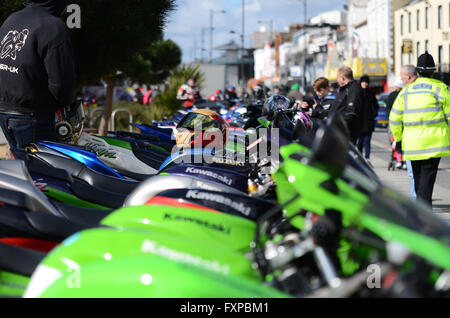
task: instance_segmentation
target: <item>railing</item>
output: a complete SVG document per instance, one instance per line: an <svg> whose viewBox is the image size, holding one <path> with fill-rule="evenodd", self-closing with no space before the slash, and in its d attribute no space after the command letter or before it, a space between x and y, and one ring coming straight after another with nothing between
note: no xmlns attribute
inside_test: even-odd
<svg viewBox="0 0 450 318"><path fill-rule="evenodd" d="M129 114L129 122L132 123L134 118L132 114L128 109L122 108L121 109L117 109L112 112L111 119L109 122L108 130L111 131L115 131L116 125L116 116L118 113L125 112ZM104 111L104 107L96 107L89 112L89 127L93 127L92 129L97 130L94 128L95 124L94 118L97 113L101 116L102 116ZM129 131L132 132L133 130L131 126L129 126ZM92 130L88 128L84 130L86 131L90 131Z"/></svg>
<svg viewBox="0 0 450 318"><path fill-rule="evenodd" d="M123 108L119 109L117 109L113 111L109 125L109 131L115 131L115 118L117 114L117 113L124 112L128 113L129 115L129 124L133 123L133 116L131 112L127 109ZM133 129L130 124L129 126L129 132L132 132L133 130Z"/></svg>

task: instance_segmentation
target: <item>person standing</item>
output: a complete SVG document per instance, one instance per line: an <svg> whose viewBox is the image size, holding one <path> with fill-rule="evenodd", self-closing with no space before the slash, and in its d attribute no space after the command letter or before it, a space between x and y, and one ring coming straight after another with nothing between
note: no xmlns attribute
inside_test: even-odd
<svg viewBox="0 0 450 318"><path fill-rule="evenodd" d="M396 141L401 141L405 160L411 160L417 197L432 205L432 196L440 162L442 157L450 156L450 94L446 85L442 82L432 78L436 68L433 57L427 52L419 57L416 69L419 75L417 80L403 88L395 102L390 115L390 125L392 133Z"/></svg>
<svg viewBox="0 0 450 318"><path fill-rule="evenodd" d="M75 95L75 72L73 50L68 30L65 24L60 17L68 4L63 0L30 0L25 8L9 16L0 28L0 62L3 66L0 70L0 125L9 144L13 157L24 160L26 145L40 141L52 141L56 140L55 121L55 112L63 107L69 106L72 102Z"/></svg>
<svg viewBox="0 0 450 318"><path fill-rule="evenodd" d="M359 137L360 129L360 113L362 101L361 100L361 85L354 80L352 68L344 66L339 69L337 75L338 83L340 87L336 99L333 103L331 109L330 116L337 113L342 114L348 126L350 133L351 142L356 145L357 139Z"/></svg>
<svg viewBox="0 0 450 318"><path fill-rule="evenodd" d="M402 86L401 88L412 83L415 82L418 77L417 71L415 65L406 65L401 68L400 75L401 79L400 83L396 84ZM406 167L410 181L410 188L411 198L416 201L417 197L415 187L414 175L413 173L412 164L410 160L406 160ZM389 110L388 116L390 112L398 94L400 93L401 89L400 89L398 93L395 95L395 99L392 100L392 104ZM401 143L398 144L399 148L396 150L402 154ZM403 167L403 163L400 167ZM390 101L388 98L388 102ZM388 97L392 98L391 96ZM389 107L389 102L388 105Z"/></svg>
<svg viewBox="0 0 450 318"><path fill-rule="evenodd" d="M298 83L296 83L291 86L290 91L288 94L287 98L294 102L301 102L303 98L303 94L300 91L300 84Z"/></svg>
<svg viewBox="0 0 450 318"><path fill-rule="evenodd" d="M311 118L314 120L323 120L328 119L331 108L332 103L335 101L336 97L330 91L330 84L328 78L321 77L316 80L313 86L315 94L314 99L313 110Z"/></svg>
<svg viewBox="0 0 450 318"><path fill-rule="evenodd" d="M389 116L393 105L400 92L404 86L404 84L402 80L401 79L397 79L394 85L394 89L389 95L387 100L386 111L387 115Z"/></svg>
<svg viewBox="0 0 450 318"><path fill-rule="evenodd" d="M371 152L371 141L373 133L375 130L375 119L378 113L379 108L377 99L369 87L370 83L370 78L367 76L362 76L360 81L362 90L361 91L362 102L361 106L360 115L361 121L360 130L360 134L358 138L357 144L358 150L362 153L364 148L365 155L365 159L369 161Z"/></svg>
<svg viewBox="0 0 450 318"><path fill-rule="evenodd" d="M237 93L236 92L236 87L232 85L229 85L226 90L224 96L224 100L229 101L229 102L232 101L236 100L238 97Z"/></svg>
<svg viewBox="0 0 450 318"><path fill-rule="evenodd" d="M186 108L192 108L194 104L196 101L201 99L200 91L196 85L195 79L194 78L190 78L187 82L180 87L177 94L177 99L183 101L183 106Z"/></svg>

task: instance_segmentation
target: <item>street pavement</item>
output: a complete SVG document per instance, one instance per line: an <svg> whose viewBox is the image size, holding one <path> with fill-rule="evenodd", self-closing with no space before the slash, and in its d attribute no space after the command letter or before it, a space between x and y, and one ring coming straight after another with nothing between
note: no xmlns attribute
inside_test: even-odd
<svg viewBox="0 0 450 318"><path fill-rule="evenodd" d="M388 134L386 129L377 129L372 139L372 149L371 162L376 173L384 184L400 193L410 197L410 186L408 174L406 170L402 170L388 171L388 164L389 164L392 151L388 138ZM433 210L436 214L444 219L450 224L450 157L442 158L433 196Z"/></svg>

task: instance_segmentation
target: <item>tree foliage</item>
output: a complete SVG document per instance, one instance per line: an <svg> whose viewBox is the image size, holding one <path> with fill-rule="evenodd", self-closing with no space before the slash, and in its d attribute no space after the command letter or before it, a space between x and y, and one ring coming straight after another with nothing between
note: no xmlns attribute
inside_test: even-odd
<svg viewBox="0 0 450 318"><path fill-rule="evenodd" d="M126 76L132 80L141 84L146 84L150 85L155 84L159 84L165 81L170 75L172 70L178 66L181 62L182 52L178 45L171 40L165 40L156 42L135 56L132 62L131 62L122 70Z"/></svg>
<svg viewBox="0 0 450 318"><path fill-rule="evenodd" d="M182 65L177 68L172 72L170 77L166 85L164 92L156 99L155 103L155 107L166 109L173 113L177 111L182 105L181 101L177 100L177 92L181 85L182 85L190 78L194 78L196 81L198 87L200 88L204 82L204 74L200 70L200 66L186 66Z"/></svg>
<svg viewBox="0 0 450 318"><path fill-rule="evenodd" d="M24 6L25 1L23 0L4 0L0 1L0 24L1 26L6 19L11 13L19 10L25 7L25 4Z"/></svg>
<svg viewBox="0 0 450 318"><path fill-rule="evenodd" d="M72 0L71 3L78 4L81 9L81 29L70 29L76 59L77 77L79 85L89 84L102 78L114 78L117 72L132 63L138 54L152 47L152 43L162 40L163 29L167 21L168 15L175 7L175 0L88 0ZM13 12L22 9L26 0L0 0L0 25Z"/></svg>
<svg viewBox="0 0 450 318"><path fill-rule="evenodd" d="M105 134L112 110L112 95L118 72L134 64L141 53L143 63L145 62L147 52L149 57L153 57L151 50L153 43L162 40L164 28L169 14L175 7L175 0L72 0L71 3L80 5L81 11L81 28L71 30L71 34L75 55L78 86L86 85L101 79L106 80L108 84L107 97L105 108L105 113L100 130L100 134ZM13 12L23 8L25 0L1 0L0 5L0 12L1 24ZM155 74L160 74L161 70L157 70Z"/></svg>
<svg viewBox="0 0 450 318"><path fill-rule="evenodd" d="M162 39L163 29L167 21L168 14L174 9L175 0L126 0L73 0L72 2L80 5L82 14L82 28L71 30L80 82L85 83L109 76L114 77L117 71L125 68L132 62L136 55L148 49L153 43Z"/></svg>

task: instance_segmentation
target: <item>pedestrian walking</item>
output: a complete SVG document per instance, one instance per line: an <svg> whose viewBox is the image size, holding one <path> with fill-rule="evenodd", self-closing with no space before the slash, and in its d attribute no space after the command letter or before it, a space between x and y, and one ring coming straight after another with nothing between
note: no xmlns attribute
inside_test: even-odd
<svg viewBox="0 0 450 318"><path fill-rule="evenodd" d="M360 152L365 154L365 159L369 161L371 153L371 141L373 133L375 130L375 119L378 113L379 109L378 102L373 92L369 89L370 82L370 78L367 76L362 76L360 82L361 86L361 90L360 127L360 132L357 143L357 146Z"/></svg>
<svg viewBox="0 0 450 318"><path fill-rule="evenodd" d="M354 80L352 68L344 66L339 69L337 75L338 83L340 87L336 99L333 103L331 109L330 116L333 114L338 113L342 114L347 124L350 134L351 142L356 145L357 139L359 137L360 127L360 123L361 95L361 86L358 82Z"/></svg>
<svg viewBox="0 0 450 318"><path fill-rule="evenodd" d="M410 160L413 172L417 197L432 205L432 197L441 157L450 156L450 94L446 85L442 82L432 78L436 68L433 57L427 52L419 57L416 69L419 75L418 79L403 88L395 102L390 115L390 125L395 141L402 141L403 154L406 160Z"/></svg>
<svg viewBox="0 0 450 318"><path fill-rule="evenodd" d="M63 107L67 107L72 103L75 93L75 73L73 51L69 34L66 25L60 18L66 7L66 1L60 0L30 0L25 8L9 16L0 28L0 61L3 66L0 70L0 125L9 144L12 153L15 158L24 159L26 145L40 141L52 141L56 140L55 121L55 112Z"/></svg>

